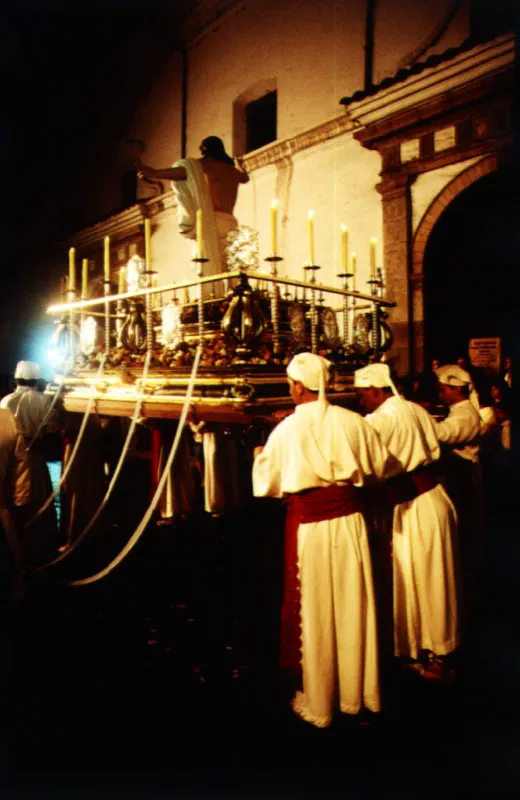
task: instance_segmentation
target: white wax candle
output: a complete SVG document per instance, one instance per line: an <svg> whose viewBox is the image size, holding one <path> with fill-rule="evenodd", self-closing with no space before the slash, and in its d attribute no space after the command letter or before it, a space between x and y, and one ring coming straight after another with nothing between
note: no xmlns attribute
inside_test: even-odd
<svg viewBox="0 0 520 800"><path fill-rule="evenodd" d="M199 208L196 213L196 236L197 254L197 258L203 258L203 227L202 210Z"/></svg>
<svg viewBox="0 0 520 800"><path fill-rule="evenodd" d="M71 247L69 250L69 291L75 291L76 287L75 266L75 248Z"/></svg>
<svg viewBox="0 0 520 800"><path fill-rule="evenodd" d="M271 202L270 215L270 221L271 243L271 254L276 256L277 250L277 201L276 199Z"/></svg>
<svg viewBox="0 0 520 800"><path fill-rule="evenodd" d="M110 239L108 235L104 239L104 278L105 282L110 280Z"/></svg>
<svg viewBox="0 0 520 800"><path fill-rule="evenodd" d="M88 259L84 258L82 261L82 298L86 299L88 292Z"/></svg>
<svg viewBox="0 0 520 800"><path fill-rule="evenodd" d="M377 238L370 238L370 271L371 279L375 279L376 275L376 248Z"/></svg>
<svg viewBox="0 0 520 800"><path fill-rule="evenodd" d="M308 227L309 249L309 257L310 265L314 265L314 257L315 259L314 250L314 214L313 210L308 210Z"/></svg>
<svg viewBox="0 0 520 800"><path fill-rule="evenodd" d="M146 218L144 224L145 228L145 262L147 271L151 269L151 219Z"/></svg>
<svg viewBox="0 0 520 800"><path fill-rule="evenodd" d="M345 225L341 225L341 264L342 272L348 272L348 231Z"/></svg>

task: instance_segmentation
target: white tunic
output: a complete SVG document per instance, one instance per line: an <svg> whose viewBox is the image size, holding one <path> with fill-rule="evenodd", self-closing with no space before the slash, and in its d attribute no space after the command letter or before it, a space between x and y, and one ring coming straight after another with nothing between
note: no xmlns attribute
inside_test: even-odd
<svg viewBox="0 0 520 800"><path fill-rule="evenodd" d="M16 417L23 436L29 440L34 436L47 412L52 401L51 398L34 388L26 386L18 386L14 392L4 397L0 402L0 408L8 408ZM46 421L46 429L57 429L57 413L54 409Z"/></svg>
<svg viewBox="0 0 520 800"><path fill-rule="evenodd" d="M468 400L463 400L451 406L448 415L445 420L435 423L437 437L440 442L451 445L453 453L474 463L478 462L480 426L481 422L479 413L473 404Z"/></svg>
<svg viewBox="0 0 520 800"><path fill-rule="evenodd" d="M8 408L15 416L27 446L38 430L52 401L51 398L34 388L25 386L18 386L14 392L4 397L0 403L0 408ZM25 560L35 562L41 560L56 549L58 545L57 535L57 523L55 507L52 502L46 511L25 529L21 537L22 551ZM51 495L53 490L49 472L44 455L35 447L29 453L30 477L31 485L29 506L27 512L29 520L37 513ZM46 421L45 430L58 430L57 412L53 410Z"/></svg>
<svg viewBox="0 0 520 800"><path fill-rule="evenodd" d="M380 707L376 614L370 555L365 520L359 512L350 516L299 525L298 533L298 560L301 606L303 691L294 698L293 707L300 716L321 728L330 724L336 704L345 713L356 714L364 707L377 712ZM349 482L360 488L373 478L383 479L390 470L388 453L377 436L359 415L336 406L328 405L319 431L316 418L317 402L297 405L294 414L282 421L272 432L261 455L257 456L253 468L253 490L255 495L277 497L307 489Z"/></svg>
<svg viewBox="0 0 520 800"><path fill-rule="evenodd" d="M420 650L430 650L439 655L445 655L459 645L459 634L456 572L457 528L455 509L443 487L440 484L410 501L395 505L393 515L393 543L394 651L396 655L406 655L417 659ZM366 421L377 430L383 443L399 461L407 473L439 459L440 449L435 430L434 420L422 406L391 396L375 412L366 416Z"/></svg>
<svg viewBox="0 0 520 800"><path fill-rule="evenodd" d="M3 409L0 412L0 508L8 508L13 505L22 506L28 504L30 489L29 464L24 441L14 416L9 410Z"/></svg>
<svg viewBox="0 0 520 800"><path fill-rule="evenodd" d="M483 498L483 488L479 457L479 448L481 421L479 413L473 404L467 399L451 406L448 417L444 421L436 423L436 431L439 441L448 446L452 457L445 460L445 487L457 511L461 557L467 594L472 593L474 584L478 585L478 575L483 567L485 556L485 508Z"/></svg>

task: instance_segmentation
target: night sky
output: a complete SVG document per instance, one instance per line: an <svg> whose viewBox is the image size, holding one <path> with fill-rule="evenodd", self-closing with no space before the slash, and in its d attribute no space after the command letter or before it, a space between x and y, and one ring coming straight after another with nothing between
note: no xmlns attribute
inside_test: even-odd
<svg viewBox="0 0 520 800"><path fill-rule="evenodd" d="M0 306L0 373L9 373L18 358L37 358L33 341L39 336L40 323L50 323L44 312L46 297L59 279L42 268L42 254L64 250L66 271L66 237L76 228L74 216L75 198L81 190L82 161L88 158L95 171L98 152L100 169L107 138L118 134L115 111L124 98L131 94L138 61L148 50L146 43L155 39L168 0L75 0L71 3L54 0L23 0L2 10L0 17L0 59L2 75L2 103L0 109L0 133L4 156L3 185L4 196L1 233L2 249L2 286ZM123 45L131 39L143 45L134 63L121 63ZM114 76L125 74L128 79L115 103L113 94Z"/></svg>

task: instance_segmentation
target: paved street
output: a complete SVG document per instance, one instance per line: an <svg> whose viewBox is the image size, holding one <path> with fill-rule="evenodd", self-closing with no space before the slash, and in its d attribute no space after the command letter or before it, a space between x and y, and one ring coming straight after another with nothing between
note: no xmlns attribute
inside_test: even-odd
<svg viewBox="0 0 520 800"><path fill-rule="evenodd" d="M425 685L390 675L384 713L370 725L356 726L346 718L329 730L317 730L291 716L279 678L276 661L281 572L280 512L275 502L257 500L247 514L151 527L127 560L104 580L87 587L67 587L65 580L90 574L107 563L126 539L129 532L113 527L50 573L30 577L26 600L4 629L4 662L12 665L5 679L3 797L23 797L48 789L50 798L79 787L113 796L151 797L175 789L212 795L230 792L290 795L333 793L356 797L409 793L422 797L467 793L472 797L520 788L518 675L520 668L520 628L517 611L517 577L520 564L520 544L513 509L504 506L493 520L485 596L468 630L454 686Z"/></svg>

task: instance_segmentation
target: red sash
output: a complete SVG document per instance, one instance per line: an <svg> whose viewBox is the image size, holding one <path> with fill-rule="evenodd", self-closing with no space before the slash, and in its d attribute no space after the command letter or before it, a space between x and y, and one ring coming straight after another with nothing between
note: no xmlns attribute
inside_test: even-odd
<svg viewBox="0 0 520 800"><path fill-rule="evenodd" d="M418 468L410 472L402 473L387 481L385 486L388 499L392 505L398 505L402 503L410 501L438 485L440 481L436 471L436 464L430 464Z"/></svg>
<svg viewBox="0 0 520 800"><path fill-rule="evenodd" d="M300 524L333 519L364 511L362 491L349 484L345 486L334 485L306 490L302 493L287 495L286 500L287 507L285 529L284 580L283 603L281 617L280 666L290 680L295 684L294 688L302 688L301 653L300 586L298 575L297 552L297 532Z"/></svg>

